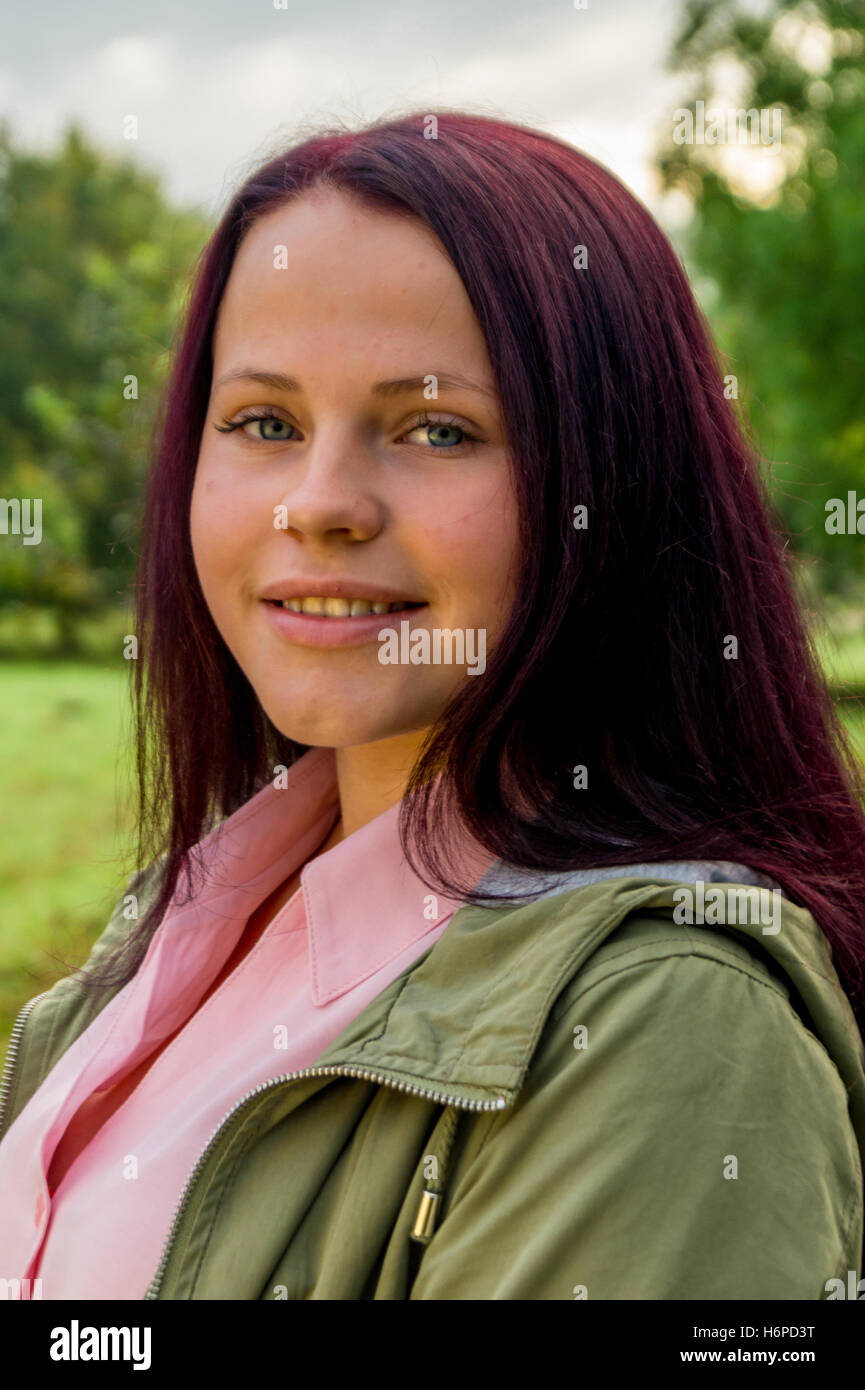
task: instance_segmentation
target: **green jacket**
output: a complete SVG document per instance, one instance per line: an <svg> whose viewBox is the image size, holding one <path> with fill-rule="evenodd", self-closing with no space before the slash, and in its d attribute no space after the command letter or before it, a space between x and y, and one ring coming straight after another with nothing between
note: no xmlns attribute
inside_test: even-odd
<svg viewBox="0 0 865 1390"><path fill-rule="evenodd" d="M146 1299L374 1299L827 1299L827 1282L860 1271L863 1228L862 1178L865 1149L865 1055L850 1005L840 987L827 942L809 913L784 899L779 931L743 922L742 889L723 888L725 925L685 925L676 919L682 882L765 883L737 865L651 865L545 876L511 872L498 863L486 882L534 888L535 900L514 906L460 908L439 940L365 1008L309 1069L271 1079L238 1102L215 1132L189 1176ZM15 1025L0 1102L2 1134L60 1057L117 990L88 994L69 976L25 1007ZM124 938L120 901L90 957L97 960ZM143 902L153 884L153 865L129 882Z"/></svg>

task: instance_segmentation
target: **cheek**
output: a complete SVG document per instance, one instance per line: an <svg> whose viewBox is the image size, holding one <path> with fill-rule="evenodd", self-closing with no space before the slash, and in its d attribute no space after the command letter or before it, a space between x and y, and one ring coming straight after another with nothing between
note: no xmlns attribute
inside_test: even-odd
<svg viewBox="0 0 865 1390"><path fill-rule="evenodd" d="M190 504L190 534L194 552L207 559L208 566L219 566L222 561L226 568L236 554L249 553L251 533L262 510L257 506L248 480L219 468L215 461L209 461L206 454L202 454L197 467Z"/></svg>
<svg viewBox="0 0 865 1390"><path fill-rule="evenodd" d="M189 523L191 544L196 567L202 587L206 591L215 553L218 554L220 518L223 510L215 505L215 490L212 484L201 479L200 472L196 477L191 498Z"/></svg>
<svg viewBox="0 0 865 1390"><path fill-rule="evenodd" d="M473 495L457 496L453 493L441 499L439 507L425 513L424 520L430 559L455 602L475 615L482 614L491 624L497 611L509 606L515 590L518 549L518 511L512 489L498 481L473 490ZM430 527L430 514L436 519Z"/></svg>
<svg viewBox="0 0 865 1390"><path fill-rule="evenodd" d="M190 538L194 560L202 590L211 608L220 607L220 596L232 575L236 580L239 557L248 552L248 543L244 537L244 517L249 509L242 506L234 493L219 485L218 479L211 476L200 465L194 484L190 505Z"/></svg>

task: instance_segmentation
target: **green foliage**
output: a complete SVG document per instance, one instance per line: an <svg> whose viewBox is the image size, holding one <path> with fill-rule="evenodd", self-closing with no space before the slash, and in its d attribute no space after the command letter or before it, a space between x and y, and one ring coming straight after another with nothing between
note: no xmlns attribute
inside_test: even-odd
<svg viewBox="0 0 865 1390"><path fill-rule="evenodd" d="M157 178L130 161L110 158L88 146L76 126L69 127L57 153L37 154L18 149L7 126L0 127L0 317L5 325L0 348L0 497L42 498L41 543L27 546L18 535L0 535L0 600L42 605L56 613L61 646L76 649L81 615L125 601L134 565L135 531L152 430L174 333L196 257L209 229L195 212L174 209L165 202Z"/></svg>
<svg viewBox="0 0 865 1390"><path fill-rule="evenodd" d="M781 140L777 146L674 143L672 123L657 152L664 188L682 191L693 202L694 220L684 238L684 255L697 281L706 283L705 307L771 470L777 502L797 552L815 557L819 582L828 590L860 589L865 567L865 541L858 535L827 535L825 503L852 490L865 499L865 397L863 385L862 249L865 244L863 153L865 149L865 3L861 0L750 0L688 0L669 66L691 84L682 106L694 111L697 99L709 109L781 109Z"/></svg>

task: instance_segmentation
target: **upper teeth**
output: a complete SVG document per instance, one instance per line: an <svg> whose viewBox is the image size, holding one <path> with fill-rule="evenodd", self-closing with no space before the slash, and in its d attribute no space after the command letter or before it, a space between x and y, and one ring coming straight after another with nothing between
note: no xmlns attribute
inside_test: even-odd
<svg viewBox="0 0 865 1390"><path fill-rule="evenodd" d="M311 596L278 601L280 605L298 613L305 613L331 617L342 617L381 614L402 609L407 606L407 600L392 603L376 602L364 599L326 598L319 596Z"/></svg>

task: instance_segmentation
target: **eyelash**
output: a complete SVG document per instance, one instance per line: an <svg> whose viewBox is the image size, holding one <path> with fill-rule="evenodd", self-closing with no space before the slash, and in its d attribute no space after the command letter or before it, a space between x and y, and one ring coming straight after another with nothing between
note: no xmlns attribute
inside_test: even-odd
<svg viewBox="0 0 865 1390"><path fill-rule="evenodd" d="M421 417L404 433L409 433L419 428L438 425L449 426L459 429L464 438L461 443L448 446L429 446L431 451L446 455L464 447L466 443L473 444L482 442L480 437L470 432L455 419L433 419L424 411ZM226 433L231 433L251 421L274 419L295 429L295 427L266 407L248 409L236 420L223 419L221 424L213 425L216 430ZM289 440L254 439L250 436L246 436L255 444L265 445L293 442Z"/></svg>

